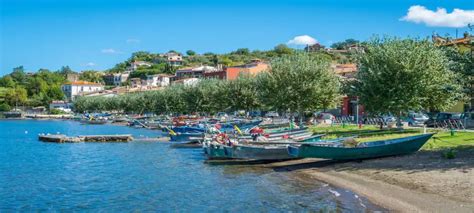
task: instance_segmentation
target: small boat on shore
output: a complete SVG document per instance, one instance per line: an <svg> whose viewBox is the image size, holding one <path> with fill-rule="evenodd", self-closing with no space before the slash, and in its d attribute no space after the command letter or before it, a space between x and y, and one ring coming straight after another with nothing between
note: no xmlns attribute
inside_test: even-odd
<svg viewBox="0 0 474 213"><path fill-rule="evenodd" d="M307 143L288 146L288 152L291 156L301 158L319 158L337 160L353 160L375 158L408 154L413 153L419 150L435 133L431 133L429 134L423 134L414 136L370 142L360 143L352 147L345 146L343 142L333 142Z"/></svg>

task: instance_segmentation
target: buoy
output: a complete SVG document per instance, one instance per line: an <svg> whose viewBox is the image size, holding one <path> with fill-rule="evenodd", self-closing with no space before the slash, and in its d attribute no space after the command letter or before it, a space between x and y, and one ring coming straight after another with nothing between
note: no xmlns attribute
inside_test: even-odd
<svg viewBox="0 0 474 213"><path fill-rule="evenodd" d="M25 131L25 134L28 134L28 131Z"/></svg>

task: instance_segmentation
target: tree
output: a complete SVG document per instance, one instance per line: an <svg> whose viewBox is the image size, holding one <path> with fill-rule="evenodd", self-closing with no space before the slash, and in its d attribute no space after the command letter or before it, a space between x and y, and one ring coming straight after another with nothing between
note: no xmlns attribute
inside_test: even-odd
<svg viewBox="0 0 474 213"><path fill-rule="evenodd" d="M4 103L3 103L1 104L0 105L0 112L4 112L12 110L11 109L11 108L8 104Z"/></svg>
<svg viewBox="0 0 474 213"><path fill-rule="evenodd" d="M357 56L359 67L359 71L357 75L357 79L352 86L356 95L359 96L360 103L364 105L367 111L377 114L390 113L397 115L410 110L418 111L424 109L446 110L455 103L463 98L462 91L462 87L458 82L458 75L448 69L448 60L443 52L427 40L403 39L391 38L387 37L382 39L378 38L374 38L367 44L365 53L359 53Z"/></svg>
<svg viewBox="0 0 474 213"><path fill-rule="evenodd" d="M82 71L79 77L79 79L84 81L95 82L99 83L103 82L103 77L102 79L103 73L101 72L92 70Z"/></svg>
<svg viewBox="0 0 474 213"><path fill-rule="evenodd" d="M0 79L0 87L4 87L11 88L15 87L15 82L11 76L7 75L1 78Z"/></svg>
<svg viewBox="0 0 474 213"><path fill-rule="evenodd" d="M235 80L225 82L227 86L221 87L225 89L224 96L226 100L225 100L228 104L231 110L245 110L247 111L258 108L260 105L260 100L259 102L257 83L255 77L241 75Z"/></svg>
<svg viewBox="0 0 474 213"><path fill-rule="evenodd" d="M247 48L241 48L237 49L234 53L233 51L233 54L244 55L248 55L250 54L250 50Z"/></svg>
<svg viewBox="0 0 474 213"><path fill-rule="evenodd" d="M356 44L360 43L358 42L360 41L351 38L350 39L346 39L345 41L333 43L331 46L331 48L341 50L346 49L350 46Z"/></svg>
<svg viewBox="0 0 474 213"><path fill-rule="evenodd" d="M13 72L10 75L14 82L21 84L25 84L27 80L27 76L24 70L23 66L18 66L20 67L13 68Z"/></svg>
<svg viewBox="0 0 474 213"><path fill-rule="evenodd" d="M26 103L27 99L27 92L25 88L17 86L19 87L8 89L7 91L4 98L6 103L10 105L11 106L17 106Z"/></svg>
<svg viewBox="0 0 474 213"><path fill-rule="evenodd" d="M441 47L448 59L448 68L452 71L460 75L462 80L464 80L459 83L464 85L464 92L471 100L471 106L474 106L474 57L472 57L471 53L454 47Z"/></svg>
<svg viewBox="0 0 474 213"><path fill-rule="evenodd" d="M288 111L292 113L298 112L301 116L304 112L327 108L337 103L339 95L340 87L339 79L330 68L330 61L318 55L313 55L306 53L297 53L299 54L288 55L274 59L271 63L271 71L258 75L258 90L260 94L262 102L276 110L287 112Z"/></svg>
<svg viewBox="0 0 474 213"><path fill-rule="evenodd" d="M279 55L291 54L295 51L293 49L284 44L280 44L275 47L274 48L275 53Z"/></svg>
<svg viewBox="0 0 474 213"><path fill-rule="evenodd" d="M196 55L196 52L192 50L187 50L186 53L188 56L192 56Z"/></svg>
<svg viewBox="0 0 474 213"><path fill-rule="evenodd" d="M66 65L67 66L62 66L60 70L58 72L64 76L68 75L66 74L71 74L75 72L70 68L70 67Z"/></svg>

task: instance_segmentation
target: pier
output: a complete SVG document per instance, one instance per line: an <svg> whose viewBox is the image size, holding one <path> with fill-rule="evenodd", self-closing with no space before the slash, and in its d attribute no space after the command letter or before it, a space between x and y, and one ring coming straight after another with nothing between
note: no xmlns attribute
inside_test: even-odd
<svg viewBox="0 0 474 213"><path fill-rule="evenodd" d="M68 136L60 134L55 134L51 135L47 134L42 134L44 135L39 135L39 140L43 142L64 143L90 142L128 142L133 140L133 139L132 135L128 134L122 135L98 135L76 136Z"/></svg>

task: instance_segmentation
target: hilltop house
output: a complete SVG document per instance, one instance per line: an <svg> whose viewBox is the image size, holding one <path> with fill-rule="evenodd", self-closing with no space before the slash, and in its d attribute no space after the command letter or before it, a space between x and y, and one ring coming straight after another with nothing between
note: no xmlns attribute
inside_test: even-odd
<svg viewBox="0 0 474 213"><path fill-rule="evenodd" d="M128 80L130 73L131 72L125 72L123 73L113 73L105 75L103 77L105 84L108 85L120 86L120 85Z"/></svg>
<svg viewBox="0 0 474 213"><path fill-rule="evenodd" d="M183 68L176 71L176 75L175 73L177 79L186 78L191 78L189 77L196 78L201 78L203 77L205 73L214 72L218 71L218 68L217 68L210 66L198 66L200 67L188 68Z"/></svg>
<svg viewBox="0 0 474 213"><path fill-rule="evenodd" d="M154 75L147 75L146 84L146 86L159 87L164 87L169 86L170 83L172 78L174 77L173 75L161 74L158 74Z"/></svg>
<svg viewBox="0 0 474 213"><path fill-rule="evenodd" d="M75 99L76 96L83 95L90 93L97 92L104 90L104 86L101 84L92 82L82 81L76 81L68 83L62 85L61 88L64 94L66 95L67 99L71 101Z"/></svg>
<svg viewBox="0 0 474 213"><path fill-rule="evenodd" d="M180 79L172 82L174 83L172 84L182 84L186 86L192 86L196 85L199 81L201 79L197 78L182 78L184 79Z"/></svg>
<svg viewBox="0 0 474 213"><path fill-rule="evenodd" d="M173 66L178 66L182 65L183 59L182 55L178 53L173 52L169 52L163 55L168 63L169 64Z"/></svg>

